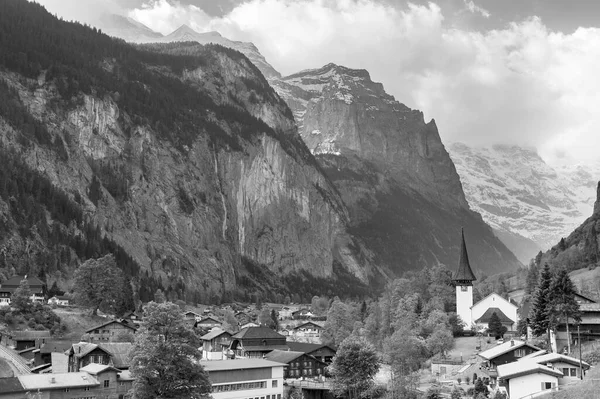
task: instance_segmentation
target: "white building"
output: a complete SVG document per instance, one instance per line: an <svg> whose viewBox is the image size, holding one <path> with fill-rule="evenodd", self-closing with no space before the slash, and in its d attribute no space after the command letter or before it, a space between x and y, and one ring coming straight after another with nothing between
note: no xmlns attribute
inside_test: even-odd
<svg viewBox="0 0 600 399"><path fill-rule="evenodd" d="M562 372L550 367L535 362L530 360L521 360L523 361L514 362L498 366L498 377L501 381L501 385L507 389L510 399L530 398L534 394L555 389L559 383L559 379L563 376Z"/></svg>
<svg viewBox="0 0 600 399"><path fill-rule="evenodd" d="M587 362L565 355L557 353L545 353L543 354L535 353L530 356L524 358L520 361L526 362L527 361L538 363L554 369L561 372L562 374L558 381L560 385L568 384L582 379L582 371L584 377L587 370L589 370L590 366Z"/></svg>
<svg viewBox="0 0 600 399"><path fill-rule="evenodd" d="M282 399L283 393L283 380L285 364L262 359L253 359L216 360L214 361L200 361L204 368L208 373L209 379L212 385L213 391L211 395L215 399L245 399L249 398Z"/></svg>
<svg viewBox="0 0 600 399"><path fill-rule="evenodd" d="M473 282L476 278L471 268L469 260L464 236L464 232L462 232L461 250L458 267L453 276L453 280L456 287L456 300L457 314L465 324L465 330L469 330L473 328L480 329L486 329L493 312L497 315L510 332L515 330L518 322L518 307L495 293L490 294L485 298L473 305Z"/></svg>

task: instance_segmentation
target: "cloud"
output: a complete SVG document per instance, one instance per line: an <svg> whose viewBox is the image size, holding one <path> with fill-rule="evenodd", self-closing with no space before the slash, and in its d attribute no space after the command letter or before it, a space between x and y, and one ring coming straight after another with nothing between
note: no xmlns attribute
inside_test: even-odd
<svg viewBox="0 0 600 399"><path fill-rule="evenodd" d="M481 7L476 5L472 0L468 1L467 0L463 0L466 10L474 14L479 14L485 18L489 18L491 15L489 11Z"/></svg>

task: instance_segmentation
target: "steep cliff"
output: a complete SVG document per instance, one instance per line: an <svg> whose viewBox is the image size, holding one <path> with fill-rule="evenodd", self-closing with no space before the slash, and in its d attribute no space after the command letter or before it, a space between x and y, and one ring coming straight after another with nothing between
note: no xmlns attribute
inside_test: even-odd
<svg viewBox="0 0 600 399"><path fill-rule="evenodd" d="M362 239L376 255L376 260L397 275L404 271L438 263L454 267L458 259L460 226L465 228L475 268L480 272L495 273L514 269L520 264L514 256L495 236L479 215L470 210L464 195L458 174L440 138L435 122L425 123L422 112L408 108L386 93L382 85L371 80L367 71L351 69L331 64L321 68L305 71L270 82L291 108L298 124L300 134L339 191L350 212L351 233Z"/></svg>
<svg viewBox="0 0 600 399"><path fill-rule="evenodd" d="M74 236L87 248L94 234L113 243L100 248L116 248L135 265L129 272L141 300L148 300L155 288L162 287L171 297L205 301L233 295L243 299L255 291L274 299L296 292L308 297L323 288L349 293L352 281L358 290L374 276L366 251L347 232L347 212L338 194L299 137L288 107L272 90L259 71L240 53L217 46L197 46L184 50L182 44L137 49L76 24L58 21L36 4L15 0L0 4L0 60L3 67L0 78L10 93L8 107L0 107L2 152L16 158L15 166L36 171L67 197L61 200L74 213L84 215L76 220L58 219L50 212L47 221L22 222L9 198L0 200L0 210L11 227L0 241L3 266L44 276L50 281L58 280L66 289L74 267L81 261L98 253L76 249ZM51 266L32 262L40 254L55 254L50 239L31 240L31 233L18 230L16 225L63 230L68 238L58 243L65 260ZM308 278L314 283L309 287L286 285L288 279ZM38 195L30 196L46 205ZM29 36L19 36L21 29Z"/></svg>

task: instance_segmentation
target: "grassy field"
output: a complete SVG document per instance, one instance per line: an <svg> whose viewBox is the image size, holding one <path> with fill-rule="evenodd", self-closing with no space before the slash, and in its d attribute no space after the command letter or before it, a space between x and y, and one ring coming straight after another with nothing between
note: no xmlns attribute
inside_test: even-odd
<svg viewBox="0 0 600 399"><path fill-rule="evenodd" d="M79 340L86 330L110 320L111 319L99 316L91 316L89 310L76 307L58 307L53 311L61 318L61 322L67 326L67 331L65 332L64 339L68 339Z"/></svg>

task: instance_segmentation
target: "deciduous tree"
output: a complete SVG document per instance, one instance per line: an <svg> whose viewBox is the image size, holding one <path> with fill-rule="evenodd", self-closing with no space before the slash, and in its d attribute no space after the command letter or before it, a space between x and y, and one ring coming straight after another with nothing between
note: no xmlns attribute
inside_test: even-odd
<svg viewBox="0 0 600 399"><path fill-rule="evenodd" d="M31 297L32 295L28 281L24 277L24 279L20 281L19 287L15 290L11 298L11 306L21 312L26 313L30 311L32 306L32 302Z"/></svg>
<svg viewBox="0 0 600 399"><path fill-rule="evenodd" d="M364 339L351 336L341 342L336 355L329 369L332 376L332 386L334 393L338 396L344 396L350 399L356 399L360 397L371 389L373 385L373 380L380 367L378 356L374 347Z"/></svg>
<svg viewBox="0 0 600 399"><path fill-rule="evenodd" d="M133 399L146 399L181 398L204 399L210 397L211 385L206 372L199 362L202 356L198 348L201 344L199 339L185 322L180 309L177 305L169 302L161 303L150 302L144 308L144 317L140 328L136 334L134 346L130 355L131 361L131 373L134 378Z"/></svg>

